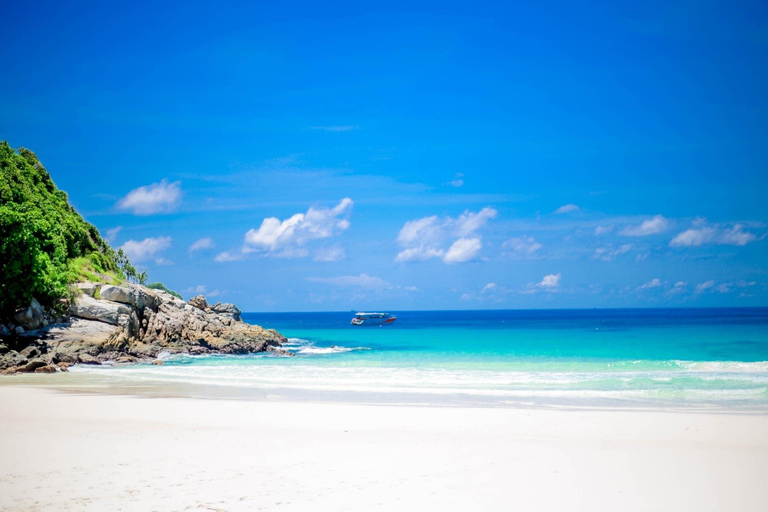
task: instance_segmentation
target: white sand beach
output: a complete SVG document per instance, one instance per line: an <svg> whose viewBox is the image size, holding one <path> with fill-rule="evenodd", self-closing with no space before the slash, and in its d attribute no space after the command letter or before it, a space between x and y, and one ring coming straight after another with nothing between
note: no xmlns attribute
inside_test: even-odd
<svg viewBox="0 0 768 512"><path fill-rule="evenodd" d="M42 510L579 510L762 511L768 509L768 415L755 415L607 410L549 410L502 408L432 407L128 397L66 393L8 384L0 387L0 510Z"/></svg>

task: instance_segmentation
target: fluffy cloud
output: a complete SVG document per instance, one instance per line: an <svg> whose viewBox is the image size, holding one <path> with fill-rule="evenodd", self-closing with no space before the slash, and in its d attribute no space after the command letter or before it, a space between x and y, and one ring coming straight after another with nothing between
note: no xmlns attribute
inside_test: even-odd
<svg viewBox="0 0 768 512"><path fill-rule="evenodd" d="M479 238L460 238L454 242L448 250L443 258L445 263L450 264L470 261L476 257L482 247L481 242Z"/></svg>
<svg viewBox="0 0 768 512"><path fill-rule="evenodd" d="M387 288L391 286L389 283L378 277L372 276L363 273L357 276L350 275L325 278L319 277L311 277L306 279L309 281L333 285L340 287L378 288Z"/></svg>
<svg viewBox="0 0 768 512"><path fill-rule="evenodd" d="M715 282L712 280L708 280L708 281L701 283L696 286L695 292L697 293L701 293L715 286Z"/></svg>
<svg viewBox="0 0 768 512"><path fill-rule="evenodd" d="M571 213L579 211L579 206L575 204L566 204L556 209L553 213L558 214L560 214Z"/></svg>
<svg viewBox="0 0 768 512"><path fill-rule="evenodd" d="M323 239L338 235L350 226L348 218L354 202L349 198L345 198L332 208L318 208L310 207L306 213L298 213L282 221L275 217L265 218L259 228L249 230L245 236L245 243L242 249L244 253L259 252L288 257L307 256L309 251L298 249L311 240Z"/></svg>
<svg viewBox="0 0 768 512"><path fill-rule="evenodd" d="M502 247L508 250L510 255L517 258L531 257L532 256L543 247L541 243L537 242L532 236L524 236L523 237L511 238L503 243Z"/></svg>
<svg viewBox="0 0 768 512"><path fill-rule="evenodd" d="M650 219L644 220L639 226L628 226L619 233L625 236L631 236L635 237L646 236L661 233L667 231L671 225L670 221L661 215L656 215Z"/></svg>
<svg viewBox="0 0 768 512"><path fill-rule="evenodd" d="M482 288L481 293L487 292L492 290L497 287L496 283L492 282L487 284Z"/></svg>
<svg viewBox="0 0 768 512"><path fill-rule="evenodd" d="M599 259L605 261L612 261L618 256L626 253L632 249L632 244L624 244L615 249L612 245L608 247L600 247L595 249L593 256L595 259Z"/></svg>
<svg viewBox="0 0 768 512"><path fill-rule="evenodd" d="M117 205L118 209L129 211L136 215L149 215L159 213L168 213L173 211L177 208L181 201L182 193L179 181L170 183L164 178L161 182L137 188L131 191L124 197L118 201Z"/></svg>
<svg viewBox="0 0 768 512"><path fill-rule="evenodd" d="M597 226L594 231L594 235L597 236L601 236L605 234L607 234L613 231L614 226L613 225L609 225L607 226Z"/></svg>
<svg viewBox="0 0 768 512"><path fill-rule="evenodd" d="M398 234L397 241L403 248L395 258L395 262L421 261L433 258L441 258L446 264L465 262L476 258L482 246L481 238L475 233L483 228L488 221L497 216L497 211L489 206L477 212L466 211L455 219L448 217L441 219L436 216L431 216L413 220L406 222ZM450 242L448 249L443 248Z"/></svg>
<svg viewBox="0 0 768 512"><path fill-rule="evenodd" d="M197 251L211 249L215 247L215 244L212 238L207 237L205 238L201 238L196 241L189 246L188 251L191 252L195 252Z"/></svg>
<svg viewBox="0 0 768 512"><path fill-rule="evenodd" d="M154 237L138 241L130 240L124 243L121 248L129 257L132 261L137 262L144 261L157 253L171 247L171 237Z"/></svg>
<svg viewBox="0 0 768 512"><path fill-rule="evenodd" d="M241 260L243 258L243 254L239 253L233 253L229 251L225 251L218 254L214 259L217 262L228 262Z"/></svg>
<svg viewBox="0 0 768 512"><path fill-rule="evenodd" d="M698 246L710 244L743 246L757 239L755 234L743 231L744 225L740 224L736 224L731 228L727 229L722 227L718 224L711 226L702 225L702 222L695 222L695 227L682 232L675 236L670 242L670 246L675 247L685 247Z"/></svg>
<svg viewBox="0 0 768 512"><path fill-rule="evenodd" d="M536 284L537 287L551 289L559 287L561 276L560 272L556 274L551 274L544 276L540 282Z"/></svg>
<svg viewBox="0 0 768 512"><path fill-rule="evenodd" d="M657 278L655 278L650 281L639 286L638 290L646 289L650 289L660 287L662 286L662 281Z"/></svg>

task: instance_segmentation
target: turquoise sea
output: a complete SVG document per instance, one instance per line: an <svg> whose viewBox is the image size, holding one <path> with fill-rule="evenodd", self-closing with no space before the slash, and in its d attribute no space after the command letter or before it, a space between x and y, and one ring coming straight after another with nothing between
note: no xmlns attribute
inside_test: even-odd
<svg viewBox="0 0 768 512"><path fill-rule="evenodd" d="M296 357L270 355L212 356L164 355L165 365L105 368L83 368L79 370L136 384L158 382L191 385L202 395L231 393L236 396L289 399L350 400L379 403L439 403L453 405L584 406L668 407L672 408L768 410L768 308L722 309L514 310L502 311L389 311L398 317L393 325L356 327L349 324L354 312L312 313L244 313L244 321L276 329L291 339L287 347Z"/></svg>

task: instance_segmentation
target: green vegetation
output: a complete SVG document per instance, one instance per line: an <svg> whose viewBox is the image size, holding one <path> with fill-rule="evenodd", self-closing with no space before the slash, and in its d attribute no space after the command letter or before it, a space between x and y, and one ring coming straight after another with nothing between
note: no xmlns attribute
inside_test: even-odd
<svg viewBox="0 0 768 512"><path fill-rule="evenodd" d="M53 306L59 298L67 296L67 283L86 280L118 284L129 278L146 280L146 273L137 274L124 254L124 260L117 260L122 251L115 252L101 236L96 228L84 220L68 203L67 195L56 187L50 176L32 151L21 148L16 152L3 140L0 144L0 317L10 316L17 307L28 305L33 296L44 305ZM125 269L133 269L130 274Z"/></svg>
<svg viewBox="0 0 768 512"><path fill-rule="evenodd" d="M179 293L168 288L162 283L157 282L155 283L151 283L146 285L146 287L152 289L156 289L164 291L178 298L183 300L183 297Z"/></svg>

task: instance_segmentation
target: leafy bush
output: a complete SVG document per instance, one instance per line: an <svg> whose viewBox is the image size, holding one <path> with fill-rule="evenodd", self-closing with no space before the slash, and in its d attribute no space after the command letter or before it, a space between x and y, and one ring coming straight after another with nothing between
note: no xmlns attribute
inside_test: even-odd
<svg viewBox="0 0 768 512"><path fill-rule="evenodd" d="M32 151L21 148L17 153L3 140L0 144L0 317L10 316L16 308L27 305L34 296L44 305L50 306L67 293L67 283L87 278L101 281L112 280L118 281L125 278L117 264L115 252L100 235L97 229L82 218L69 204L66 193L57 189L50 176Z"/></svg>
<svg viewBox="0 0 768 512"><path fill-rule="evenodd" d="M178 292L171 290L164 285L163 283L158 282L154 283L151 283L145 286L148 288L152 289L156 289L164 291L178 298L183 300L183 298Z"/></svg>

